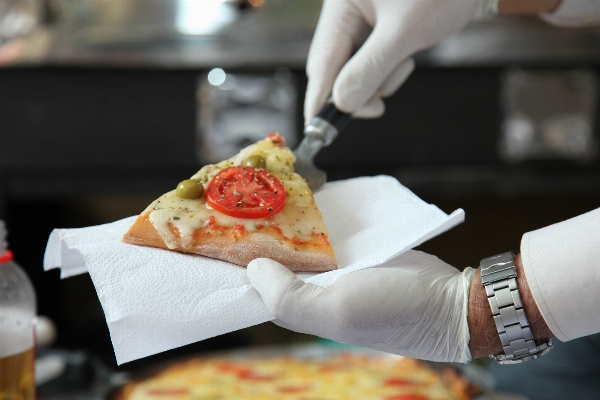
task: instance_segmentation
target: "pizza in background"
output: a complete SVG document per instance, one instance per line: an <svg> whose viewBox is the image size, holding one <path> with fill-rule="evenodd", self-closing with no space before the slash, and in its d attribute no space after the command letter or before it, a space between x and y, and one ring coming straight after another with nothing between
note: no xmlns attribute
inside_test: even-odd
<svg viewBox="0 0 600 400"><path fill-rule="evenodd" d="M175 364L158 374L145 380L128 384L120 393L118 400L165 399L176 400L229 400L233 399L256 400L368 400L468 400L475 393L472 385L452 369L448 368L441 372L435 371L425 363L417 360L389 355L372 355L343 353L334 356L306 359L283 356L252 359L210 358L197 358Z"/></svg>

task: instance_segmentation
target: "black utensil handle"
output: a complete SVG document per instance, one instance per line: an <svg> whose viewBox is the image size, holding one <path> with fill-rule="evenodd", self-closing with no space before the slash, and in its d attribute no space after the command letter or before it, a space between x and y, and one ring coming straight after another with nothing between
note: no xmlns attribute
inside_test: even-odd
<svg viewBox="0 0 600 400"><path fill-rule="evenodd" d="M339 132L350 122L351 118L351 114L343 112L336 108L336 107L332 101L328 101L325 105L320 111L317 117L321 118L326 121L327 121L336 128Z"/></svg>

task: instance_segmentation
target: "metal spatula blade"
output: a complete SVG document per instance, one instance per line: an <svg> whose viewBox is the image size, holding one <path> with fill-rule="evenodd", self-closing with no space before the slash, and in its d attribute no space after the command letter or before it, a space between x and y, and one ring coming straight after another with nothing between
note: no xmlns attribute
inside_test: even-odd
<svg viewBox="0 0 600 400"><path fill-rule="evenodd" d="M316 191L326 182L327 177L325 172L317 168L314 164L314 158L319 151L324 147L332 143L342 129L347 125L351 118L351 115L338 110L331 100L318 113L305 128L304 133L304 138L294 152L296 157L295 170L299 174L306 180L311 190Z"/></svg>
<svg viewBox="0 0 600 400"><path fill-rule="evenodd" d="M317 168L314 164L314 157L324 145L324 141L318 138L306 135L298 147L294 152L297 160L294 166L296 172L302 176L307 182L310 188L314 191L321 187L326 182L327 177L325 172Z"/></svg>

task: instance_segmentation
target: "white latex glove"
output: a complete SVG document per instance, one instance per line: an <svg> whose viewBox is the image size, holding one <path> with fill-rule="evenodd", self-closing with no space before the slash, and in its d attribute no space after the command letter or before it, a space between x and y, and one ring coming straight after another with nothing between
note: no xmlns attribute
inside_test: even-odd
<svg viewBox="0 0 600 400"><path fill-rule="evenodd" d="M413 54L430 46L463 28L475 15L482 0L325 0L309 52L306 71L309 78L305 101L304 115L306 123L316 114L332 93L335 105L341 110L359 118L374 118L382 115L385 109L383 98L391 95L400 87L414 69Z"/></svg>
<svg viewBox="0 0 600 400"><path fill-rule="evenodd" d="M297 332L311 334L341 342L431 361L467 362L472 358L468 346L470 336L467 321L467 303L471 277L474 271L469 267L462 273L434 256L416 251L409 251L383 265L349 273L339 278L331 285L325 288L304 282L282 265L270 259L256 259L248 265L248 278L259 293L278 325Z"/></svg>

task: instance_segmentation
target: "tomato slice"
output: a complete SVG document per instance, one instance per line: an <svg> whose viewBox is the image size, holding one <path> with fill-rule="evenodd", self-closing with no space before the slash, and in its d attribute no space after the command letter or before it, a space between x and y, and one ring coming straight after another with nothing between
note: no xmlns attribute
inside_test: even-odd
<svg viewBox="0 0 600 400"><path fill-rule="evenodd" d="M154 389L146 390L146 394L150 396L168 396L185 395L189 394L189 390L185 388L158 388Z"/></svg>
<svg viewBox="0 0 600 400"><path fill-rule="evenodd" d="M284 147L285 145L285 140L279 133L275 132L272 132L267 135L267 138L280 147Z"/></svg>
<svg viewBox="0 0 600 400"><path fill-rule="evenodd" d="M391 378L387 380L384 383L385 386L397 386L414 385L415 383L413 382L397 378Z"/></svg>
<svg viewBox="0 0 600 400"><path fill-rule="evenodd" d="M266 170L250 167L234 166L222 170L214 176L208 186L206 194L208 204L216 210L232 217L248 219L270 217L281 211L285 205L286 193L284 186L277 178Z"/></svg>
<svg viewBox="0 0 600 400"><path fill-rule="evenodd" d="M238 377L243 380L260 381L268 381L276 379L276 376L272 375L265 375L249 370L239 373L238 372Z"/></svg>
<svg viewBox="0 0 600 400"><path fill-rule="evenodd" d="M303 384L305 385L294 385L278 387L277 391L281 393L298 393L308 391L311 389L311 386L307 384Z"/></svg>

